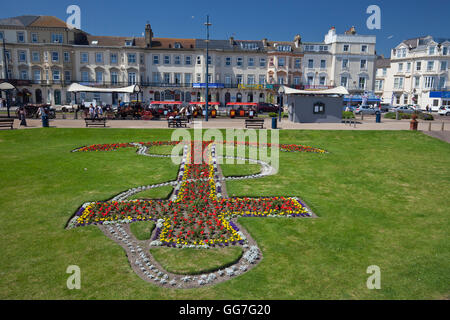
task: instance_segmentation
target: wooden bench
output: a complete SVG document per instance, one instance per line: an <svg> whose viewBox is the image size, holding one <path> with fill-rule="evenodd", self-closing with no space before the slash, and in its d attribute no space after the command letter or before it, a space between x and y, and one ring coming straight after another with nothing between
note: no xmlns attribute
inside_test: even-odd
<svg viewBox="0 0 450 320"><path fill-rule="evenodd" d="M175 128L176 127L187 127L188 121L188 119L184 118L180 118L182 119L168 119L168 125L169 129L171 127Z"/></svg>
<svg viewBox="0 0 450 320"><path fill-rule="evenodd" d="M86 127L91 126L101 126L106 127L106 118L85 118L85 121Z"/></svg>
<svg viewBox="0 0 450 320"><path fill-rule="evenodd" d="M14 120L13 118L10 118L6 119L0 119L0 127L11 127L9 128L13 129Z"/></svg>
<svg viewBox="0 0 450 320"><path fill-rule="evenodd" d="M245 122L245 128L255 128L264 129L264 119L246 119Z"/></svg>

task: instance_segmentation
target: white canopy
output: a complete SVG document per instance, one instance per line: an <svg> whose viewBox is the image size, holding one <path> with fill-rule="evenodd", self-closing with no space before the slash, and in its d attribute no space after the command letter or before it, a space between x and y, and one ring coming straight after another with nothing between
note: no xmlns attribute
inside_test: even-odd
<svg viewBox="0 0 450 320"><path fill-rule="evenodd" d="M4 83L0 83L0 90L8 90L15 89L15 87L11 84L7 82L2 82Z"/></svg>
<svg viewBox="0 0 450 320"><path fill-rule="evenodd" d="M295 89L285 86L280 86L279 91L277 92L289 95L289 94L293 94L314 95L348 95L349 93L347 89L345 87L341 86L335 88L319 90L301 90Z"/></svg>
<svg viewBox="0 0 450 320"><path fill-rule="evenodd" d="M100 88L81 85L77 83L72 83L67 90L67 91L72 92L105 92L112 93L110 92L127 93L133 93L140 92L140 88L139 85L131 85L126 87L118 88Z"/></svg>

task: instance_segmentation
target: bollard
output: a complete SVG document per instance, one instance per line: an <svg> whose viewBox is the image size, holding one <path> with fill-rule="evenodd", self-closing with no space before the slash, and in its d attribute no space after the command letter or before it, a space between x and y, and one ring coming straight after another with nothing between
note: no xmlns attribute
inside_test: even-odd
<svg viewBox="0 0 450 320"><path fill-rule="evenodd" d="M429 122L428 131L431 131L431 122Z"/></svg>
<svg viewBox="0 0 450 320"><path fill-rule="evenodd" d="M446 123L442 122L441 129L441 131L444 131L444 124Z"/></svg>

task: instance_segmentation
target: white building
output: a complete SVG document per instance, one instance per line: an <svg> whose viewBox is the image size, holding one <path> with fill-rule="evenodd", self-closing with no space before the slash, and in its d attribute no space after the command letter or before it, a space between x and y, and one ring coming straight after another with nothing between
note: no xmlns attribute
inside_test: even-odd
<svg viewBox="0 0 450 320"><path fill-rule="evenodd" d="M424 110L428 106L435 110L442 105L450 105L449 89L450 85L450 74L449 70L450 58L450 39L437 39L429 36L404 40L392 50L389 66L384 65L377 68L378 92L382 93L383 102L389 103L392 101L394 105L417 105Z"/></svg>

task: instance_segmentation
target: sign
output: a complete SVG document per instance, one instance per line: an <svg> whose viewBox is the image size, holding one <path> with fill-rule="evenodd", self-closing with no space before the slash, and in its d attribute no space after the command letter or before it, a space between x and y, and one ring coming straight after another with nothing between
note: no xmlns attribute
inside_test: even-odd
<svg viewBox="0 0 450 320"><path fill-rule="evenodd" d="M241 84L238 84L238 89L254 89L258 90L259 89L263 89L263 85L261 84L249 84L245 85Z"/></svg>
<svg viewBox="0 0 450 320"><path fill-rule="evenodd" d="M225 87L223 83L208 83L208 88L223 88ZM194 88L206 88L206 83L193 83L192 86Z"/></svg>
<svg viewBox="0 0 450 320"><path fill-rule="evenodd" d="M432 98L439 98L450 99L450 91L430 91L429 97Z"/></svg>

